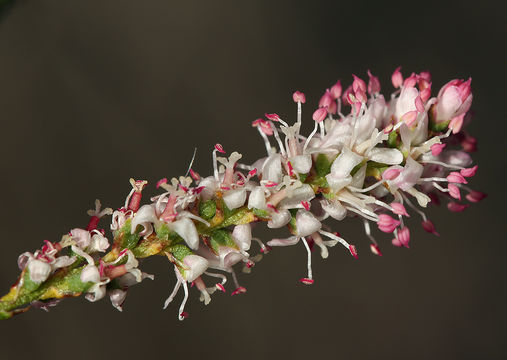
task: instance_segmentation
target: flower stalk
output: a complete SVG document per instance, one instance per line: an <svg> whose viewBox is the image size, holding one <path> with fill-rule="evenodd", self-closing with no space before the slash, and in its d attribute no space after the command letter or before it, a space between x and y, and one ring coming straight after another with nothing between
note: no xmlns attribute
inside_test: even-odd
<svg viewBox="0 0 507 360"><path fill-rule="evenodd" d="M470 152L476 150L476 140L464 131L472 99L471 80L452 80L440 90L437 97L431 97L431 77L429 72L414 73L404 79L399 68L391 75L395 90L388 102L380 92L380 81L368 71L369 83L354 75L352 84L342 92L341 80L325 92L312 116L314 127L308 138L300 134L306 96L297 90L292 96L297 108L297 120L291 126L275 113L269 113L251 124L258 129L266 149L266 156L251 164L240 163L242 155L234 151L228 156L222 145L216 144L212 152L214 175L203 178L189 167L190 176L160 180L156 186L163 192L143 204L143 194L147 181L130 179L131 188L122 207L114 211L109 208L101 210L100 200L88 213L91 217L87 227L72 229L57 242L45 241L41 249L21 254L18 260L20 276L7 294L0 299L0 318L5 319L34 307L47 310L64 298L84 295L92 303L108 295L113 306L121 311L129 288L153 276L140 271L138 259L157 255L166 257L171 263L176 276L176 285L163 306L168 307L183 287L184 296L178 311L178 319L189 317L184 308L193 285L204 303L208 304L216 290L234 295L245 293L246 289L240 285L236 270L239 266L247 274L257 262L274 247L294 245L301 242L307 252L307 274L299 280L307 286L315 282L312 266L313 249L318 246L322 258L328 258L330 248L340 243L353 257L358 258L357 247L323 224L326 217L341 221L351 217L360 217L364 224L364 237L370 241L370 251L382 257L381 246L372 233L372 224L382 233L392 234L392 246L410 248L410 230L406 223L410 213L420 217L421 225L427 232L438 235L434 225L423 210L431 202L447 201L448 209L457 213L470 205L462 201L478 202L487 195L468 187L468 180L476 174L477 166L471 166ZM251 223L264 222L268 228L288 227L290 237L271 239L265 243L252 235ZM111 245L104 230L99 227L110 215ZM341 113L348 107L349 115Z"/></svg>

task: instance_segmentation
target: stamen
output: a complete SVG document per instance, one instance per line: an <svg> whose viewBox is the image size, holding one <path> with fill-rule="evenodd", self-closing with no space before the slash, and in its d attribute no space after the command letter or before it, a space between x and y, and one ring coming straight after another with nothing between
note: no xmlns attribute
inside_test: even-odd
<svg viewBox="0 0 507 360"><path fill-rule="evenodd" d="M310 142L312 138L315 134L317 132L318 126L319 126L317 122L315 122L314 128L313 130L306 140L304 145L303 148L303 153L305 153L305 151Z"/></svg>
<svg viewBox="0 0 507 360"><path fill-rule="evenodd" d="M306 249L307 253L307 279L312 280L313 280L312 270L311 259L311 251L306 239L303 236L301 239Z"/></svg>

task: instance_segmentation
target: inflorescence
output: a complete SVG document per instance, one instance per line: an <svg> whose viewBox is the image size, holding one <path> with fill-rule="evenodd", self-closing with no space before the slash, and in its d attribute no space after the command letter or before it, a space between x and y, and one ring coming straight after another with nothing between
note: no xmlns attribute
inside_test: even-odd
<svg viewBox="0 0 507 360"><path fill-rule="evenodd" d="M182 286L185 295L177 313L180 320L188 316L184 309L189 293L188 284L195 285L203 302L208 304L214 291L225 292L229 276L233 283L232 295L247 292L238 282L234 267L241 264L244 272L248 272L272 247L294 245L301 242L307 251L307 275L299 280L308 286L314 282L311 263L313 246L319 247L321 258L328 258L328 248L340 244L357 259L356 247L321 223L328 217L341 221L349 217L360 217L373 254L382 256L381 248L371 232L371 225L393 236L392 245L409 248L410 231L404 222L410 210L420 217L423 229L438 236L434 225L423 210L430 201L437 204L445 200L450 211L461 212L469 205L461 200L463 191L468 202L478 202L487 195L467 187L468 179L476 174L477 165L473 166L469 153L476 150L476 139L465 132L462 127L468 120L472 99L471 80L452 80L442 87L436 97L432 97L430 72L413 73L404 79L398 67L390 78L395 89L388 102L380 92L380 81L368 71L369 83L354 75L352 84L343 91L340 80L325 92L312 116L315 128L307 137L301 135L302 106L306 101L305 95L297 90L292 97L297 106L297 119L291 126L277 114L268 114L252 123L264 141L267 155L250 165L241 163L242 155L237 152L221 157L226 151L217 143L212 151L213 176L202 177L190 167L186 175L169 180L161 179L155 186L163 191L142 206L142 193L147 181L130 179L132 187L123 206L116 210L103 209L97 200L87 227L73 229L58 242L45 241L41 249L21 254L17 262L22 273L9 293L0 299L0 318L8 318L33 306L46 310L65 297L84 295L90 301L96 301L108 295L114 307L121 311L129 287L154 276L141 272L138 259L156 255L166 256L174 267L176 285L163 307L170 305ZM288 227L291 237L272 239L265 243L252 235L251 223L266 221L268 228ZM110 246L104 230L98 228L99 220L110 215L113 243L109 252L101 256ZM250 255L252 242L260 249L255 256Z"/></svg>

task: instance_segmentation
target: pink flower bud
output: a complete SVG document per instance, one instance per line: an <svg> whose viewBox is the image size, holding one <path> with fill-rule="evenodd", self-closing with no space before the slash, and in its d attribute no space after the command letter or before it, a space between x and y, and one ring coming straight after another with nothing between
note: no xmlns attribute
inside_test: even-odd
<svg viewBox="0 0 507 360"><path fill-rule="evenodd" d="M369 77L368 88L368 92L370 95L375 93L379 93L381 88L380 83L378 77L375 76L371 74L370 70L367 71Z"/></svg>
<svg viewBox="0 0 507 360"><path fill-rule="evenodd" d="M439 234L440 233L436 232L434 224L429 219L427 220L422 222L422 226L425 231L429 233L433 234L437 236L439 236Z"/></svg>
<svg viewBox="0 0 507 360"><path fill-rule="evenodd" d="M464 176L465 177L472 177L476 174L478 167L478 165L476 165L471 168L467 168L463 169L460 170L460 174Z"/></svg>
<svg viewBox="0 0 507 360"><path fill-rule="evenodd" d="M392 210L395 214L404 216L409 217L411 216L407 213L406 209L403 204L396 202L394 202L390 204L393 210Z"/></svg>
<svg viewBox="0 0 507 360"><path fill-rule="evenodd" d="M322 122L325 119L327 115L327 109L325 108L319 108L314 112L312 116L313 120L317 122L318 123Z"/></svg>
<svg viewBox="0 0 507 360"><path fill-rule="evenodd" d="M400 71L401 67L401 66L397 68L396 68L392 75L391 79L392 83L395 88L400 88L403 83L403 77Z"/></svg>
<svg viewBox="0 0 507 360"><path fill-rule="evenodd" d="M353 74L352 77L353 75L354 80L352 85L354 92L357 92L359 90L360 90L365 93L367 90L366 83L360 78Z"/></svg>
<svg viewBox="0 0 507 360"><path fill-rule="evenodd" d="M335 100L339 98L341 98L340 97L342 93L342 87L341 82L339 79L336 84L331 87L330 91L331 95Z"/></svg>
<svg viewBox="0 0 507 360"><path fill-rule="evenodd" d="M466 184L468 183L464 177L463 176L463 175L458 172L452 172L447 176L447 180L452 183L459 183Z"/></svg>
<svg viewBox="0 0 507 360"><path fill-rule="evenodd" d="M454 202L449 202L447 205L448 209L453 212L461 212L465 210L468 206L467 204L462 204Z"/></svg>
<svg viewBox="0 0 507 360"><path fill-rule="evenodd" d="M434 156L438 156L443 150L445 148L446 144L445 144L439 143L441 144L434 144L430 147L432 155Z"/></svg>
<svg viewBox="0 0 507 360"><path fill-rule="evenodd" d="M405 227L397 231L397 236L396 238L392 240L392 244L399 247L402 246L408 248L409 248L410 236L410 232L408 227Z"/></svg>
<svg viewBox="0 0 507 360"><path fill-rule="evenodd" d="M458 200L461 200L461 196L460 192L459 187L451 183L449 184L448 185L449 195L454 198Z"/></svg>
<svg viewBox="0 0 507 360"><path fill-rule="evenodd" d="M394 219L390 216L386 214L381 214L379 215L379 219L377 222L378 227L382 232L391 233L396 229L396 227L400 225L400 221Z"/></svg>
<svg viewBox="0 0 507 360"><path fill-rule="evenodd" d="M485 193L478 191L473 190L465 196L468 201L473 202L475 203L480 201L487 197L487 193L486 195Z"/></svg>
<svg viewBox="0 0 507 360"><path fill-rule="evenodd" d="M435 113L435 120L438 122L448 121L466 113L469 109L472 101L471 85L471 78L466 81L455 79L452 80L442 87L437 96L437 102L434 109ZM453 129L459 127L460 129L463 119L458 118L455 122ZM457 129L455 133L459 131Z"/></svg>
<svg viewBox="0 0 507 360"><path fill-rule="evenodd" d="M297 102L304 103L306 102L306 99L305 94L299 91L295 91L293 94L293 98L294 102L299 103Z"/></svg>
<svg viewBox="0 0 507 360"><path fill-rule="evenodd" d="M329 107L334 101L329 90L328 88L321 98L319 102L319 107Z"/></svg>

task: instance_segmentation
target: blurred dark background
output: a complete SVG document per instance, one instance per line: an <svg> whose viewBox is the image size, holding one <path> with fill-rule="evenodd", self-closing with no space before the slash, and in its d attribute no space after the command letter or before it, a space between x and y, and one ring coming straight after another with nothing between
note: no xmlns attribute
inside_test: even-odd
<svg viewBox="0 0 507 360"><path fill-rule="evenodd" d="M405 75L427 69L432 72L434 95L448 79L473 77L475 119L468 129L479 141L479 152L473 156L481 167L471 186L489 193L489 198L460 214L448 213L445 207L429 211L441 235L438 239L419 230L418 219L413 218L411 250L390 247L390 238L376 232L385 252L383 258L371 255L359 220L349 219L333 226L358 247L361 256L357 261L338 246L324 262L314 255L316 283L308 288L296 281L305 274L306 255L303 246L275 250L240 280L249 293L235 297L218 293L206 309L192 290L188 307L191 317L182 323L176 319L180 296L165 312L161 308L174 283L172 267L162 258L143 261L141 268L157 277L131 289L122 314L112 308L108 299L92 304L83 299L68 299L48 313L35 309L0 324L0 359L91 359L150 357L181 358L282 358L303 359L313 356L348 359L506 359L506 301L505 170L505 39L507 34L505 2L350 2L212 1L204 2L134 1L15 1L0 21L0 113L1 119L0 168L2 176L0 286L5 293L18 275L16 260L20 253L37 249L44 238L55 242L72 227L87 225L87 211L99 197L106 206L119 207L130 188L128 177L145 178L153 184L160 178L184 174L194 148L198 147L195 169L202 174L211 174L211 147L218 141L229 151L241 151L249 162L263 155L263 144L249 123L266 112L274 112L293 120L296 110L290 95L298 89L307 93L306 117L312 112L322 92L339 78L350 84L351 72L366 78L367 68L380 77L385 93L391 93L390 74L400 64ZM155 194L153 185L145 194ZM259 227L259 237L268 237Z"/></svg>

